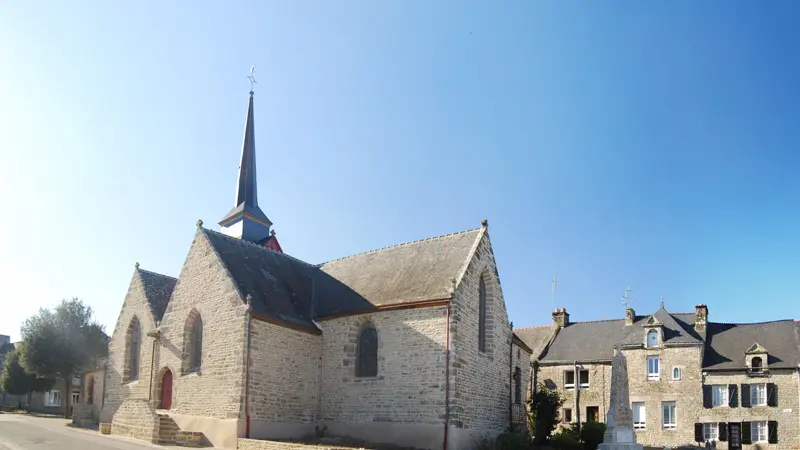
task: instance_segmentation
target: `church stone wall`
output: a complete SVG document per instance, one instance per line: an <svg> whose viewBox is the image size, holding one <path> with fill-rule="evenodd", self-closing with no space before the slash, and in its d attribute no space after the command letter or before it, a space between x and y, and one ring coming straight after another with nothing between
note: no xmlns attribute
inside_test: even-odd
<svg viewBox="0 0 800 450"><path fill-rule="evenodd" d="M388 442L423 448L441 448L444 430L446 305L381 312L326 320L319 323L323 333L320 410L320 426L328 426L330 434L351 436L375 443ZM378 368L377 377L355 377L355 362L359 332L364 323L370 323L378 331Z"/></svg>
<svg viewBox="0 0 800 450"><path fill-rule="evenodd" d="M157 381L154 398L159 398L161 376L167 368L173 372L172 411L179 414L219 419L238 419L242 413L245 360L246 315L247 309L228 273L203 233L197 232L162 321ZM196 310L203 322L201 369L190 373L184 363L187 358L185 328L189 314ZM205 431L190 429L186 431Z"/></svg>
<svg viewBox="0 0 800 450"><path fill-rule="evenodd" d="M250 360L248 391L248 406L251 423L251 438L272 438L277 439L302 437L313 433L319 402L319 374L322 346L322 336L291 329L254 319L251 323Z"/></svg>
<svg viewBox="0 0 800 450"><path fill-rule="evenodd" d="M495 436L510 425L511 341L511 331L494 257L488 235L484 235L480 241L475 254L457 288L452 311L451 332L452 342L451 373L454 384L451 394L449 419L451 427L457 430L452 435L463 448L483 436ZM488 334L485 353L479 350L479 281L482 274L485 278L487 301L486 329Z"/></svg>
<svg viewBox="0 0 800 450"><path fill-rule="evenodd" d="M147 333L155 330L156 326L144 293L144 288L137 271L134 275L123 303L121 311L108 345L107 372L105 376L106 389L105 394L106 398L101 400L101 395L95 395L95 403L101 403L103 408L100 417L100 423L110 423L117 410L126 399L141 399L148 400L150 384L153 338L147 337ZM123 377L128 356L127 330L135 316L140 323L141 337L139 360L139 378L130 382ZM102 380L95 380L95 387L102 387Z"/></svg>

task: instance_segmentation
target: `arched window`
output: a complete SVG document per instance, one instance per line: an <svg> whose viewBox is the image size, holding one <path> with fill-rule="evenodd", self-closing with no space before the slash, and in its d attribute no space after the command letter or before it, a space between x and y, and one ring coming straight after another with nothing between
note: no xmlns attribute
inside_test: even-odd
<svg viewBox="0 0 800 450"><path fill-rule="evenodd" d="M478 335L478 343L479 351L484 352L486 351L486 329L487 309L486 288L483 274L481 275L479 283L479 312Z"/></svg>
<svg viewBox="0 0 800 450"><path fill-rule="evenodd" d="M378 337L377 330L370 325L365 325L361 330L358 342L356 366L356 377L372 377L377 376L378 368L377 362L378 344Z"/></svg>
<svg viewBox="0 0 800 450"><path fill-rule="evenodd" d="M658 331L656 330L650 330L647 334L647 347L658 347L659 343L659 338Z"/></svg>
<svg viewBox="0 0 800 450"><path fill-rule="evenodd" d="M127 354L127 361L126 380L129 381L137 380L139 376L139 366L141 343L141 330L138 318L134 317L131 322L128 328L126 339L128 345Z"/></svg>
<svg viewBox="0 0 800 450"><path fill-rule="evenodd" d="M184 346L185 362L185 368L186 372L199 371L202 364L203 326L202 318L197 310L192 310L187 320L185 328L185 342Z"/></svg>
<svg viewBox="0 0 800 450"><path fill-rule="evenodd" d="M762 369L762 359L759 357L753 357L751 361L751 367L753 371L761 371Z"/></svg>
<svg viewBox="0 0 800 450"><path fill-rule="evenodd" d="M87 388L86 397L86 403L89 404L93 404L94 390L94 376L89 376L87 383L86 390Z"/></svg>
<svg viewBox="0 0 800 450"><path fill-rule="evenodd" d="M514 374L514 384L515 388L514 399L515 404L521 404L522 400L521 373L521 369L516 366Z"/></svg>

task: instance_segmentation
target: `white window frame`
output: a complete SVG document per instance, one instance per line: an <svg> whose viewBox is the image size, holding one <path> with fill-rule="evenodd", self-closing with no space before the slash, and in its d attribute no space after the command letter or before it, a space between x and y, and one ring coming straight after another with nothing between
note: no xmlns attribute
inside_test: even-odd
<svg viewBox="0 0 800 450"><path fill-rule="evenodd" d="M751 406L767 406L767 391L766 384L760 383L762 384L752 384L750 387L750 400Z"/></svg>
<svg viewBox="0 0 800 450"><path fill-rule="evenodd" d="M633 429L646 429L646 407L644 402L633 402L631 406L633 415ZM637 413L636 413L638 405L641 405L639 417L637 422Z"/></svg>
<svg viewBox="0 0 800 450"><path fill-rule="evenodd" d="M751 423L751 437L752 443L764 443L768 442L768 425L766 421L755 421ZM762 437L762 433L763 431L763 440Z"/></svg>
<svg viewBox="0 0 800 450"><path fill-rule="evenodd" d="M80 402L80 393L78 392L72 392L71 395L71 403L72 405L81 403Z"/></svg>
<svg viewBox="0 0 800 450"><path fill-rule="evenodd" d="M703 437L705 442L719 441L719 432L718 423L703 423Z"/></svg>
<svg viewBox="0 0 800 450"><path fill-rule="evenodd" d="M729 406L729 396L728 385L711 385L712 395L712 407L718 407Z"/></svg>
<svg viewBox="0 0 800 450"><path fill-rule="evenodd" d="M659 372L660 374L660 360L659 356L655 355L650 355L652 356L647 356L647 379L652 381L656 381L660 379ZM651 361L655 360L656 362L655 372L651 372Z"/></svg>
<svg viewBox="0 0 800 450"><path fill-rule="evenodd" d="M675 401L666 401L662 403L662 429L677 429L677 406ZM666 408L672 406L672 414L670 418L671 422L667 422L667 414L664 413Z"/></svg>
<svg viewBox="0 0 800 450"><path fill-rule="evenodd" d="M577 381L580 385L580 389L589 388L590 385L589 380L590 382L590 377L589 370L587 369L580 369L577 374L577 378L576 383ZM587 381L588 382L584 383L580 381L580 374L584 372L588 373L587 374Z"/></svg>
<svg viewBox="0 0 800 450"><path fill-rule="evenodd" d="M672 370L672 380L680 380L681 378L681 369L678 367L673 367Z"/></svg>
<svg viewBox="0 0 800 450"><path fill-rule="evenodd" d="M646 347L649 348L655 348L659 347L660 343L660 336L658 331L654 329L651 330L646 333ZM655 340L651 346L650 336L655 336Z"/></svg>
<svg viewBox="0 0 800 450"><path fill-rule="evenodd" d="M575 371L573 370L569 370L564 372L564 388L565 390L574 389L575 387ZM572 374L573 378L573 382L568 384L567 379L568 374Z"/></svg>
<svg viewBox="0 0 800 450"><path fill-rule="evenodd" d="M61 399L60 390L55 389L45 393L45 397L44 402L45 406L50 407L54 407L61 406Z"/></svg>
<svg viewBox="0 0 800 450"><path fill-rule="evenodd" d="M572 408L564 408L564 412L562 420L565 423L572 423L572 422L574 419L574 417L572 413ZM569 420L565 420L567 419L566 414L568 410L570 414Z"/></svg>

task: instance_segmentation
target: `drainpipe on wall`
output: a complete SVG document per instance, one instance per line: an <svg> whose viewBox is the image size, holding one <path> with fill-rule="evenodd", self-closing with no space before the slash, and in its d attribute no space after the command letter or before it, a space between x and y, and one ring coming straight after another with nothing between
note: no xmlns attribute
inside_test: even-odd
<svg viewBox="0 0 800 450"><path fill-rule="evenodd" d="M508 377L509 385L509 427L512 428L514 424L513 419L513 379L514 375L513 364L513 322L509 322L510 326L509 356L509 379Z"/></svg>
<svg viewBox="0 0 800 450"><path fill-rule="evenodd" d="M578 364L577 361L574 361L574 370L575 398L574 403L576 423L576 430L580 433L581 425L580 402L580 385Z"/></svg>
<svg viewBox="0 0 800 450"><path fill-rule="evenodd" d="M451 304L455 297L455 291L456 281L454 277L451 281L453 286L451 297L446 306L445 352L445 403L443 445L443 450L447 450L448 442L449 420L449 371L450 349L450 322Z"/></svg>
<svg viewBox="0 0 800 450"><path fill-rule="evenodd" d="M247 345L246 350L245 387L245 402L246 434L245 438L250 438L250 425L249 402L249 379L250 357L251 335L251 330L252 316L251 312L252 308L252 296L247 293L246 300L247 307L246 318Z"/></svg>

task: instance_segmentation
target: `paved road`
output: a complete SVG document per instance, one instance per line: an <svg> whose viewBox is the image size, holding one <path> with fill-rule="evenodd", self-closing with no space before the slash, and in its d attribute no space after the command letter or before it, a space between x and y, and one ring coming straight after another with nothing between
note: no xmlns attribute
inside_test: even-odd
<svg viewBox="0 0 800 450"><path fill-rule="evenodd" d="M35 417L15 414L0 414L0 450L98 450L103 449L136 450L168 449L173 447L158 446L130 439L114 436L104 436L95 431L77 429L67 426L68 421L64 419Z"/></svg>

